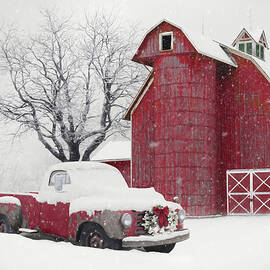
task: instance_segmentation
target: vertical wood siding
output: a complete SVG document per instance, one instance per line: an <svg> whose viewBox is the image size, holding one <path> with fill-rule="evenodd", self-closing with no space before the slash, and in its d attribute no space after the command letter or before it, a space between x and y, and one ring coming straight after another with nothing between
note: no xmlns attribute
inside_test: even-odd
<svg viewBox="0 0 270 270"><path fill-rule="evenodd" d="M217 143L216 120L216 105L215 62L209 58L183 54L185 55L163 56L158 58L154 64L155 76L155 93L153 101L154 111L154 116L156 127L154 134L155 142L162 146L154 148L154 177L155 181L154 185L158 191L164 194L167 199L172 200L174 196L178 195L181 199L181 203L185 208L189 215L205 215L217 213L216 194Z"/></svg>
<svg viewBox="0 0 270 270"><path fill-rule="evenodd" d="M132 187L143 187L145 188L154 186L154 176L153 172L154 164L154 154L153 150L154 140L154 134L155 124L153 116L154 116L153 108L152 104L154 92L152 84L144 97L132 116Z"/></svg>
<svg viewBox="0 0 270 270"><path fill-rule="evenodd" d="M222 195L219 200L219 208L221 212L225 212L225 205L226 199L225 184L226 170L233 169L247 169L270 168L270 87L269 83L257 68L249 61L238 56L234 56L238 64L238 68L229 68L221 64L218 67L219 72L217 77L218 85L218 89L220 97L219 105L221 118L220 137L221 147L220 158L220 181L222 184L221 190L223 190Z"/></svg>

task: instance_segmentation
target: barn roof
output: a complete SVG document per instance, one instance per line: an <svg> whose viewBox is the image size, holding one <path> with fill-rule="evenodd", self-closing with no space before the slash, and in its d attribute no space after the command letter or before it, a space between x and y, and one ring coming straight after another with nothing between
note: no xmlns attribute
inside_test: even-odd
<svg viewBox="0 0 270 270"><path fill-rule="evenodd" d="M260 59L256 57L246 53L239 50L234 47L227 45L221 43L216 41L218 43L223 47L233 54L235 54L248 60L252 62L264 76L270 84L270 53L267 51L265 51L265 61Z"/></svg>
<svg viewBox="0 0 270 270"><path fill-rule="evenodd" d="M218 43L214 42L214 40L206 36L204 36L189 29L182 27L179 26L165 19L164 19L154 26L147 32L142 40L141 44L148 34L151 32L162 23L165 22L181 30L193 46L197 52L201 54L222 62L223 62L232 66L237 67L237 65L226 53L220 46ZM136 54L135 54L132 60L136 61Z"/></svg>
<svg viewBox="0 0 270 270"><path fill-rule="evenodd" d="M131 142L129 141L108 141L103 143L95 150L96 151L92 154L91 159L93 161L121 161L130 160L131 158Z"/></svg>
<svg viewBox="0 0 270 270"><path fill-rule="evenodd" d="M166 20L162 20L161 22L150 29L147 33L144 38L155 28L162 22L166 22L169 23L183 31L183 32L193 45L197 51L199 53L207 56L232 66L237 67L237 64L233 57L233 54L237 55L246 59L252 62L263 75L267 80L270 84L270 54L269 50L265 51L265 61L241 51L233 47L205 37L200 35L197 35L182 28L171 23ZM153 81L153 72L150 72L148 76L140 89L127 110L123 118L126 120L130 120L132 112L134 111L151 85Z"/></svg>

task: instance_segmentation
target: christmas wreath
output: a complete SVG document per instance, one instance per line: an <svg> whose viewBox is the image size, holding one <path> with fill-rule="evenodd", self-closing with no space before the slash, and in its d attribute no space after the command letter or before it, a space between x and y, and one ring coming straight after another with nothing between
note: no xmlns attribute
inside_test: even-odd
<svg viewBox="0 0 270 270"><path fill-rule="evenodd" d="M149 211L146 211L144 216L142 225L148 233L149 234L153 235L160 234L167 232L172 232L176 231L178 222L178 218L177 213L175 210L171 210L167 207L168 206L164 207L160 205L156 205L158 206L153 207L153 209Z"/></svg>

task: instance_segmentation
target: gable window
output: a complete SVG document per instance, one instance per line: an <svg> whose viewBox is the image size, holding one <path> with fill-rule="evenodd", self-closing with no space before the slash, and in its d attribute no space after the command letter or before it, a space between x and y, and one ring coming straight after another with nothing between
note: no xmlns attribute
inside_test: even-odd
<svg viewBox="0 0 270 270"><path fill-rule="evenodd" d="M264 48L261 44L260 49L261 53L260 58L263 59L264 59Z"/></svg>
<svg viewBox="0 0 270 270"><path fill-rule="evenodd" d="M251 55L252 55L252 43L247 43L246 46L246 52Z"/></svg>
<svg viewBox="0 0 270 270"><path fill-rule="evenodd" d="M243 52L245 51L244 47L244 43L240 43L239 46L239 50Z"/></svg>
<svg viewBox="0 0 270 270"><path fill-rule="evenodd" d="M260 57L260 45L258 44L256 44L256 57Z"/></svg>
<svg viewBox="0 0 270 270"><path fill-rule="evenodd" d="M165 51L172 50L173 48L173 32L164 32L166 33L161 33L159 37L159 47L161 51Z"/></svg>

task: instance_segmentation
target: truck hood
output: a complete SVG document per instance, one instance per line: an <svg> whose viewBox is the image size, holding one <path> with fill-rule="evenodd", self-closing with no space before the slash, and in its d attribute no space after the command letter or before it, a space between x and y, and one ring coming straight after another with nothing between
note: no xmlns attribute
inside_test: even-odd
<svg viewBox="0 0 270 270"><path fill-rule="evenodd" d="M80 211L86 211L90 215L97 211L109 210L113 211L130 210L140 211L151 210L155 205L167 206L172 209L181 209L180 205L172 202L166 201L162 195L154 190L154 188L139 189L133 188L122 189L124 190L107 189L101 194L97 194L72 200L70 203L70 214Z"/></svg>

